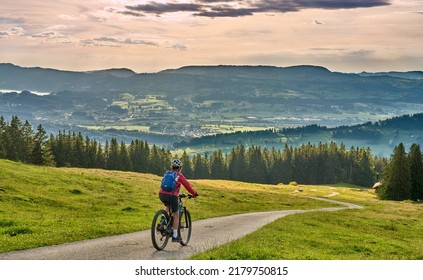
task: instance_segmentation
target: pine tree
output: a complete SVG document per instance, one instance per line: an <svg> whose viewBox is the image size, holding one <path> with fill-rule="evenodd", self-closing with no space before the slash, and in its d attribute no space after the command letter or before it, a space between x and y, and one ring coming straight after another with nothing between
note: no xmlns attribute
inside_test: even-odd
<svg viewBox="0 0 423 280"><path fill-rule="evenodd" d="M65 132L59 131L58 135L54 136L55 135L51 134L50 139L50 145L52 152L54 156L54 159L56 163L56 166L61 167L65 166L66 159L65 156L65 143Z"/></svg>
<svg viewBox="0 0 423 280"><path fill-rule="evenodd" d="M186 152L187 151L184 151L182 156L180 160L181 160L183 168L183 173L185 177L189 178L193 178L194 176L194 175L190 158L189 157Z"/></svg>
<svg viewBox="0 0 423 280"><path fill-rule="evenodd" d="M245 149L243 145L241 145L232 149L231 151L228 168L229 168L229 177L231 180L240 181L246 181L247 174L246 170L246 166L247 162L246 163Z"/></svg>
<svg viewBox="0 0 423 280"><path fill-rule="evenodd" d="M166 169L166 162L164 161L162 156L160 155L160 151L155 144L154 144L151 150L151 152L149 162L149 172L156 175L163 175L163 174Z"/></svg>
<svg viewBox="0 0 423 280"><path fill-rule="evenodd" d="M14 161L18 161L22 160L22 151L24 151L25 150L22 132L22 124L18 117L17 116L13 116L9 126L8 125L6 134L7 133L9 137L8 137L10 141L9 141L7 149L7 159Z"/></svg>
<svg viewBox="0 0 423 280"><path fill-rule="evenodd" d="M292 146L290 147L286 144L285 143L284 149L282 153L282 166L279 172L281 173L281 177L280 182L287 184L288 183L292 181L293 181L293 150Z"/></svg>
<svg viewBox="0 0 423 280"><path fill-rule="evenodd" d="M118 161L118 169L120 170L127 171L131 171L132 169L132 165L131 161L129 157L129 154L127 150L126 145L123 141L121 141L119 154Z"/></svg>
<svg viewBox="0 0 423 280"><path fill-rule="evenodd" d="M103 149L101 144L98 144L97 147L96 157L95 166L96 168L105 169L106 167L106 161L105 152L103 152Z"/></svg>
<svg viewBox="0 0 423 280"><path fill-rule="evenodd" d="M85 144L84 139L81 132L80 131L76 137L74 137L74 141L75 145L74 146L75 157L76 163L75 161L74 166L80 167L84 167L86 166L85 149Z"/></svg>
<svg viewBox="0 0 423 280"><path fill-rule="evenodd" d="M146 140L143 144L142 152L141 167L141 172L147 172L149 167L148 168L149 162L150 152L150 148L147 141Z"/></svg>
<svg viewBox="0 0 423 280"><path fill-rule="evenodd" d="M132 163L133 170L136 172L141 172L142 167L141 166L141 146L139 142L141 142L138 140L132 140L130 145L129 147L129 151L130 159Z"/></svg>
<svg viewBox="0 0 423 280"><path fill-rule="evenodd" d="M74 161L75 155L74 147L73 143L73 139L75 135L68 131L69 132L65 135L64 136L63 149L63 153L64 161L63 166L68 167L74 166L75 160Z"/></svg>
<svg viewBox="0 0 423 280"><path fill-rule="evenodd" d="M104 151L104 163L105 169L109 169L108 167L109 161L110 149L110 145L108 140L107 139L105 144Z"/></svg>
<svg viewBox="0 0 423 280"><path fill-rule="evenodd" d="M359 150L358 163L358 172L355 177L355 181L352 183L362 186L371 186L373 185L375 176L373 167L372 166L370 155L371 155L370 149L366 149L362 148Z"/></svg>
<svg viewBox="0 0 423 280"><path fill-rule="evenodd" d="M337 183L341 182L342 175L340 159L341 158L339 149L334 141L329 144L327 158L325 159L326 171L325 175L324 184L331 183Z"/></svg>
<svg viewBox="0 0 423 280"><path fill-rule="evenodd" d="M90 168L96 167L95 166L96 157L97 149L97 142L95 141L91 141L88 136L85 136L85 157L84 155L85 163L85 167Z"/></svg>
<svg viewBox="0 0 423 280"><path fill-rule="evenodd" d="M119 153L120 151L118 142L116 138L112 138L110 144L109 150L108 152L106 165L107 169L114 170L119 170Z"/></svg>
<svg viewBox="0 0 423 280"><path fill-rule="evenodd" d="M6 132L6 123L3 117L4 116L0 116L0 158L6 158L7 154L7 144L6 146L8 136Z"/></svg>
<svg viewBox="0 0 423 280"><path fill-rule="evenodd" d="M220 149L219 149L212 154L210 161L210 174L211 178L216 179L228 179L228 175L224 157Z"/></svg>
<svg viewBox="0 0 423 280"><path fill-rule="evenodd" d="M44 129L41 124L37 127L37 131L34 137L34 146L32 152L32 161L34 164L41 165L51 165L49 166L55 165L54 158L50 148L47 141L46 131Z"/></svg>
<svg viewBox="0 0 423 280"><path fill-rule="evenodd" d="M281 153L278 151L273 147L270 152L268 151L264 154L266 154L265 158L266 158L267 165L269 169L269 182L275 184L281 183L282 181L283 163Z"/></svg>
<svg viewBox="0 0 423 280"><path fill-rule="evenodd" d="M265 183L269 183L269 175L265 161L260 147L258 146L253 146L248 149L246 159L246 168L247 174L244 181L252 182Z"/></svg>
<svg viewBox="0 0 423 280"><path fill-rule="evenodd" d="M416 144L413 144L410 149L409 158L410 165L411 187L410 198L415 201L419 200L423 200L423 164L422 159L423 161L420 145Z"/></svg>
<svg viewBox="0 0 423 280"><path fill-rule="evenodd" d="M22 146L23 150L21 152L21 158L20 160L27 163L32 163L33 161L32 160L31 153L33 149L35 144L34 141L34 132L32 128L32 127L28 121L25 121L24 125L22 127L22 142L23 140ZM45 135L45 130L44 133Z"/></svg>
<svg viewBox="0 0 423 280"><path fill-rule="evenodd" d="M201 155L202 154L198 154L193 157L193 166L194 174L193 178L198 179L202 179L209 178L210 174L208 164L207 166L208 161L205 155L204 159Z"/></svg>
<svg viewBox="0 0 423 280"><path fill-rule="evenodd" d="M394 149L394 153L384 175L383 184L379 192L378 193L381 199L390 200L397 200L395 201L405 200L410 198L411 186L410 167L403 143L401 143Z"/></svg>

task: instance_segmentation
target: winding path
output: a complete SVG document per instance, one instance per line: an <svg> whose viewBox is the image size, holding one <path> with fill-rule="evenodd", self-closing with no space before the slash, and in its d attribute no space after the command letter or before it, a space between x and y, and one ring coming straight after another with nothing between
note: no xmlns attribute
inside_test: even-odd
<svg viewBox="0 0 423 280"><path fill-rule="evenodd" d="M164 251L156 251L152 245L150 235L150 230L95 239L75 242L20 251L11 252L0 254L0 260L72 260L145 260L168 259L172 260L188 258L193 255L213 247L221 245L240 238L250 233L275 220L292 214L321 211L336 211L346 209L359 209L363 207L354 204L322 198L313 198L342 205L342 207L337 207L323 208L308 210L289 210L251 213L206 219L193 222L193 230L190 242L187 246L181 246L170 242Z"/></svg>

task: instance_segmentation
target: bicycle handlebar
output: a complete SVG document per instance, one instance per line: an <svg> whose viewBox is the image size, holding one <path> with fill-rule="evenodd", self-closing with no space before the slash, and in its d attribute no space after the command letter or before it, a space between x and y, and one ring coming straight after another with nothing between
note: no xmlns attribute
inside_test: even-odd
<svg viewBox="0 0 423 280"><path fill-rule="evenodd" d="M181 193L180 195L179 193L179 198L189 198L187 199L196 198L194 197L198 196L198 194L195 196L191 194L186 195L186 194Z"/></svg>

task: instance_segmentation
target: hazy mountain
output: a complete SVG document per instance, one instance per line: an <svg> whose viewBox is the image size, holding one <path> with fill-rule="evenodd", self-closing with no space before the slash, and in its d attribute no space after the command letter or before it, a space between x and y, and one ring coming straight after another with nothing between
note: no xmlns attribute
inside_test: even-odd
<svg viewBox="0 0 423 280"><path fill-rule="evenodd" d="M330 127L358 124L403 115L423 112L423 85L422 72L345 73L333 72L323 67L306 65L287 67L261 66L189 66L152 73L137 73L127 68L80 72L32 67L21 67L11 64L0 64L0 114L4 116L15 114L34 123L42 121L56 128L81 126L87 129L107 129L111 128L121 132L131 130L142 130L143 134L168 135L189 139L193 137L228 131L273 127L277 129L315 124ZM52 93L39 97L40 93Z"/></svg>
<svg viewBox="0 0 423 280"><path fill-rule="evenodd" d="M392 71L390 72L379 72L373 73L363 72L359 74L362 76L387 76L399 78L412 79L423 79L423 71L418 71L398 72Z"/></svg>
<svg viewBox="0 0 423 280"><path fill-rule="evenodd" d="M102 75L108 77L113 76L111 77L124 78L130 77L137 74L132 70L125 68L114 68L112 69L101 70L93 71L88 71L87 73L98 75Z"/></svg>
<svg viewBox="0 0 423 280"><path fill-rule="evenodd" d="M128 69L113 69L84 72L65 71L35 67L30 69L10 64L0 64L0 88L12 88L18 90L55 91L91 91L95 92L114 91L138 91L142 93L148 93L152 91L160 91L167 95L195 95L201 93L216 93L224 92L233 94L248 95L255 94L259 91L272 92L295 91L299 93L318 95L323 94L328 97L334 98L340 95L345 95L345 91L352 92L365 96L377 94L382 94L397 96L420 90L423 82L414 78L423 74L420 72L407 72L403 73L393 72L389 75L381 73L371 73L351 74L332 72L325 68L317 66L302 66L284 67L262 66L190 66L148 74L138 74Z"/></svg>

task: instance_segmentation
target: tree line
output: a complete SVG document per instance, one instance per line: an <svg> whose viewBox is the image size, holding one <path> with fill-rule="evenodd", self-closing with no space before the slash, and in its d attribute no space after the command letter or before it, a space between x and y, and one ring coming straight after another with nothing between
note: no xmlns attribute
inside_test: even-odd
<svg viewBox="0 0 423 280"><path fill-rule="evenodd" d="M240 145L233 148L229 153L223 154L221 150L217 150L211 154L197 154L191 157L185 152L179 157L184 164L183 171L188 178L199 179L224 179L258 183L269 183L274 184L295 182L303 184L326 184L343 182L363 186L372 186L387 164L387 159L373 156L368 148L347 148L342 144L338 145L334 142L315 145L309 144L294 148L285 144L283 151L253 146L247 147ZM161 175L168 168L172 157L178 157L167 150L137 139L128 144L113 138L104 145L80 133L60 131L57 135L50 134L49 138L41 124L34 131L28 121L22 123L17 116L13 116L10 123L5 122L4 118L0 116L0 158L40 165L48 165L62 167L100 168L105 169L141 172Z"/></svg>
<svg viewBox="0 0 423 280"><path fill-rule="evenodd" d="M392 200L405 200L409 199L414 201L423 200L423 159L421 150L419 144L412 144L408 155L402 142L395 149L387 168L385 168L382 184L378 190L378 195L381 199Z"/></svg>
<svg viewBox="0 0 423 280"><path fill-rule="evenodd" d="M238 145L241 139L247 142L256 139L267 143L276 142L280 143L280 138L292 135L298 135L324 133L331 132L333 139L344 139L369 140L376 141L380 140L385 129L391 129L397 131L398 129L405 130L419 130L423 129L423 113L416 113L418 114L405 115L375 122L367 122L363 124L352 125L350 126L345 125L331 128L314 124L296 127L290 127L279 129L270 129L255 131L241 131L226 133L220 133L184 140L178 143L174 143L174 147L183 149L185 147L197 146L211 144L217 145L221 144L232 145Z"/></svg>

